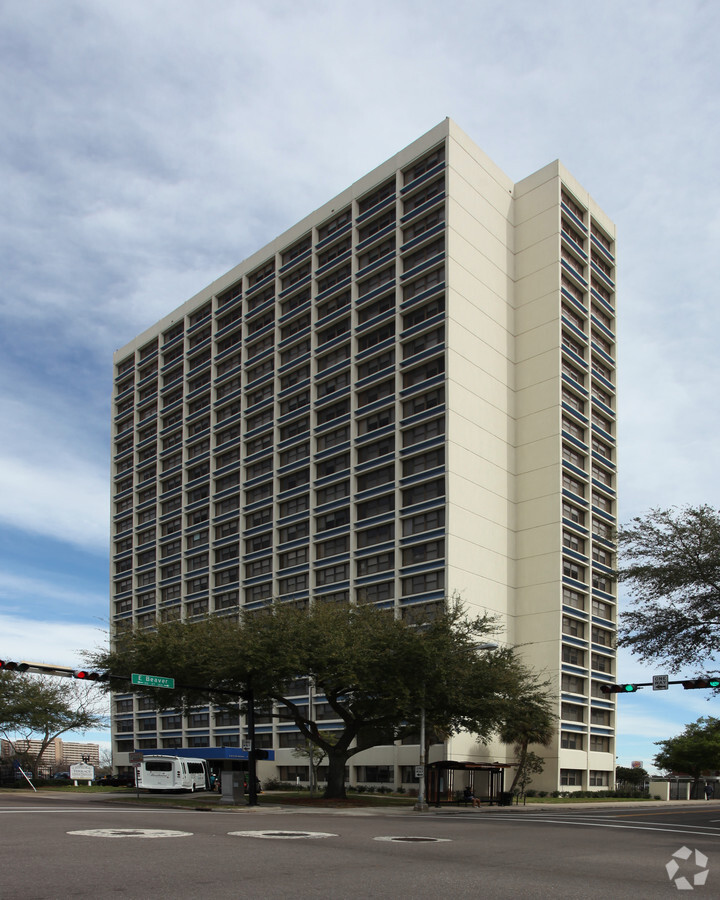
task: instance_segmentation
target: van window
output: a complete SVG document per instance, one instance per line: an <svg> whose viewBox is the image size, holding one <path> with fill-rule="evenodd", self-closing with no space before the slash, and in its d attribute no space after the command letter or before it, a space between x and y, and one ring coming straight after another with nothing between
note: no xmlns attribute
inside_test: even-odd
<svg viewBox="0 0 720 900"><path fill-rule="evenodd" d="M189 762L188 765L188 771L193 773L197 773L204 774L204 768L201 763L197 763Z"/></svg>
<svg viewBox="0 0 720 900"><path fill-rule="evenodd" d="M145 764L145 769L148 771L172 771L172 763L169 761L147 761Z"/></svg>

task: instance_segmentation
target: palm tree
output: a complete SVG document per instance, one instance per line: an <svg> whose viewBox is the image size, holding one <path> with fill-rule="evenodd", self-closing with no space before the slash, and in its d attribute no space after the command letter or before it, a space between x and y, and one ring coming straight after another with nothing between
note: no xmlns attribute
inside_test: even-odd
<svg viewBox="0 0 720 900"><path fill-rule="evenodd" d="M511 793L522 778L527 762L529 745L534 744L549 746L555 733L555 717L551 709L546 695L538 692L528 692L520 700L515 702L500 732L500 739L504 744L514 744L517 757L517 769L510 789Z"/></svg>

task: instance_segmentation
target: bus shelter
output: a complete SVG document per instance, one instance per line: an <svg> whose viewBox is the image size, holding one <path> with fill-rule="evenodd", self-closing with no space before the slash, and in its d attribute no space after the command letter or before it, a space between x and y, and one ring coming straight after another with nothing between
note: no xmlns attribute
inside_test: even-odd
<svg viewBox="0 0 720 900"><path fill-rule="evenodd" d="M505 791L505 769L513 768L513 764L496 762L488 763L458 762L449 759L428 763L426 770L426 797L428 803L439 806L443 803L453 803L461 799L465 788L470 787L474 796L486 803L507 805L507 795Z"/></svg>

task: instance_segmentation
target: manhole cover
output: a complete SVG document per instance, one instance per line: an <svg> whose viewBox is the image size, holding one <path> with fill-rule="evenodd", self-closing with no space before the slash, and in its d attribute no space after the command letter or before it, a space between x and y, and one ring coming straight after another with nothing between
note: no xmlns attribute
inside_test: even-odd
<svg viewBox="0 0 720 900"><path fill-rule="evenodd" d="M332 837L336 837L338 835L331 833L292 831L266 831L236 831L227 833L231 836L253 837L253 838L286 840L301 839L316 839Z"/></svg>
<svg viewBox="0 0 720 900"><path fill-rule="evenodd" d="M66 832L71 835L75 835L108 838L164 838L171 837L192 836L191 832L150 829L119 829L93 829L72 831Z"/></svg>
<svg viewBox="0 0 720 900"><path fill-rule="evenodd" d="M433 842L450 842L449 839L419 836L380 836L373 839L377 841L390 842L416 842L420 843Z"/></svg>

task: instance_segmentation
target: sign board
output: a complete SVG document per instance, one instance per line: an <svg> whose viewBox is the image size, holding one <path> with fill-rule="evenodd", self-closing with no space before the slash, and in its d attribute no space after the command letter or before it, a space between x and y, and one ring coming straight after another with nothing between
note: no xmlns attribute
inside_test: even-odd
<svg viewBox="0 0 720 900"><path fill-rule="evenodd" d="M134 750L128 754L129 763L133 764L137 764L143 762L144 755L142 751Z"/></svg>
<svg viewBox="0 0 720 900"><path fill-rule="evenodd" d="M416 765L415 768L415 777L418 778L423 778L425 773L424 771L425 767L421 765Z"/></svg>
<svg viewBox="0 0 720 900"><path fill-rule="evenodd" d="M84 763L81 763L70 766L69 771L71 779L75 780L92 781L94 778L94 767Z"/></svg>
<svg viewBox="0 0 720 900"><path fill-rule="evenodd" d="M658 675L653 676L653 685L652 683L653 690L668 690L668 674Z"/></svg>
<svg viewBox="0 0 720 900"><path fill-rule="evenodd" d="M244 739L242 742L242 750L248 752L252 749L252 745L250 740Z"/></svg>
<svg viewBox="0 0 720 900"><path fill-rule="evenodd" d="M151 687L173 689L175 685L174 679L167 677L132 673L131 678L132 684Z"/></svg>
<svg viewBox="0 0 720 900"><path fill-rule="evenodd" d="M643 763L644 762L635 760L631 762L631 768L635 769L639 769L643 768Z"/></svg>

